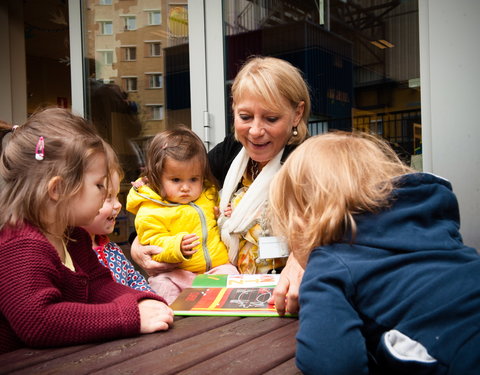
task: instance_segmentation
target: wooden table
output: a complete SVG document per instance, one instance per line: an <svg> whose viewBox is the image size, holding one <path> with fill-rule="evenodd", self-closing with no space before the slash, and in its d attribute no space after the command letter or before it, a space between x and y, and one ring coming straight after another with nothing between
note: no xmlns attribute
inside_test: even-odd
<svg viewBox="0 0 480 375"><path fill-rule="evenodd" d="M31 374L199 374L215 375L220 374L276 374L301 374L295 365L295 337L298 327L298 320L293 318L251 317L244 318L236 317L177 317L173 328L168 331L96 344L91 344L51 349L22 349L0 355L0 373Z"/></svg>

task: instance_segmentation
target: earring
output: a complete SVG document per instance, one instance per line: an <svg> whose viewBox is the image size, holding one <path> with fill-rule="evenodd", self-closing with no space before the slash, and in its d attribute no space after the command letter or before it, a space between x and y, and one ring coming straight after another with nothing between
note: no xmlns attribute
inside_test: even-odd
<svg viewBox="0 0 480 375"><path fill-rule="evenodd" d="M297 136L298 134L297 127L294 127L292 133L293 136Z"/></svg>

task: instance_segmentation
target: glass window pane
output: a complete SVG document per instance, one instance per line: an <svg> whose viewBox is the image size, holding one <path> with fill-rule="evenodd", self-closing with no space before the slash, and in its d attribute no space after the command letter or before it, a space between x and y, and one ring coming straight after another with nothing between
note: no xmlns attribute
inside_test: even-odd
<svg viewBox="0 0 480 375"><path fill-rule="evenodd" d="M159 11L151 11L149 12L148 13L149 25L160 25L161 23L161 12Z"/></svg>
<svg viewBox="0 0 480 375"><path fill-rule="evenodd" d="M418 0L397 1L381 0L347 1L335 0L320 2L314 0L296 1L292 0L264 1L226 0L224 4L224 29L227 60L226 64L227 86L231 83L242 63L251 55L268 55L288 60L302 71L311 89L312 107L310 122L310 133L315 134L333 129L351 130L355 129L373 132L387 138L406 161L410 162L411 156L421 152L421 144L413 130L420 128L421 118L419 76Z"/></svg>
<svg viewBox="0 0 480 375"><path fill-rule="evenodd" d="M100 6L98 0L84 0L82 4L85 29L84 34L86 57L89 63L86 74L88 78L86 113L94 122L103 137L111 143L118 154L125 172L125 189L130 188L129 183L138 177L144 159L141 153L147 140L158 132L181 123L190 126L190 96L188 44L188 1L172 0L133 0L114 2L114 6ZM112 51L111 64L105 64L109 59L99 53L108 50Z"/></svg>
<svg viewBox="0 0 480 375"><path fill-rule="evenodd" d="M23 19L15 20L19 27L24 26L25 49L26 93L27 117L40 107L57 106L71 109L71 72L70 68L69 15L68 2L48 1L29 1L23 2Z"/></svg>

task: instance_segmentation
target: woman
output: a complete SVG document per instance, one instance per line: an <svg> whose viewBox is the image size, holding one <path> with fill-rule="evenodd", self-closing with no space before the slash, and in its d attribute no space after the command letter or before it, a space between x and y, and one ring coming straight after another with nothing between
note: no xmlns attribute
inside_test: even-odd
<svg viewBox="0 0 480 375"><path fill-rule="evenodd" d="M208 153L213 173L222 187L219 224L222 231L222 239L228 247L230 260L237 265L241 273L265 273L283 267L280 281L275 290L273 300L280 315L286 311L293 313L298 311L298 289L304 271L291 255L287 261L277 260L258 261L258 237L268 233L269 227L265 212L269 183L291 151L307 137L307 126L310 110L310 101L308 88L299 70L286 61L271 57L254 57L246 62L235 78L232 88L234 123L234 135L228 137ZM135 261L150 274L165 271L166 266L151 261L151 255L159 250L151 247L140 247L133 245L132 254ZM230 216L224 214L229 207L233 210Z"/></svg>

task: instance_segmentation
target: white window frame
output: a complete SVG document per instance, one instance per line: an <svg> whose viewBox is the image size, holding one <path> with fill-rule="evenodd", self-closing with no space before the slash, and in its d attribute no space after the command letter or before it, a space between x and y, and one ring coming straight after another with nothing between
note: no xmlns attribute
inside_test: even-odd
<svg viewBox="0 0 480 375"><path fill-rule="evenodd" d="M145 72L145 76L146 75L148 80L148 84L147 87L150 89L162 89L163 87L163 73L161 72Z"/></svg>
<svg viewBox="0 0 480 375"><path fill-rule="evenodd" d="M100 60L103 65L112 65L114 62L114 51L112 50L97 50L97 53L101 56Z"/></svg>
<svg viewBox="0 0 480 375"><path fill-rule="evenodd" d="M149 115L149 120L154 121L159 121L164 120L164 105L162 104L146 104L145 106L147 107Z"/></svg>
<svg viewBox="0 0 480 375"><path fill-rule="evenodd" d="M147 57L161 57L163 54L162 49L162 45L161 41L155 41L157 40L153 41L145 41L146 46L147 50ZM155 49L154 46L157 45L159 46L159 54L155 54L153 53Z"/></svg>
<svg viewBox="0 0 480 375"><path fill-rule="evenodd" d="M162 14L161 10L157 9L152 9L150 10L146 10L148 19L148 25L161 25L162 23Z"/></svg>
<svg viewBox="0 0 480 375"><path fill-rule="evenodd" d="M138 91L138 77L136 76L121 76L123 87L126 92L134 92ZM133 82L135 82L135 88L133 88L131 87Z"/></svg>
<svg viewBox="0 0 480 375"><path fill-rule="evenodd" d="M100 21L96 21L100 24L100 35L113 35L113 21L111 20L98 20ZM109 25L109 30L107 30L107 25Z"/></svg>
<svg viewBox="0 0 480 375"><path fill-rule="evenodd" d="M137 47L135 46L121 46L122 54L122 60L125 61L136 61L137 59ZM132 54L131 51L134 50L134 58L132 58Z"/></svg>
<svg viewBox="0 0 480 375"><path fill-rule="evenodd" d="M136 16L134 15L121 15L121 16L123 19L123 23L124 31L132 31L137 29L137 23Z"/></svg>

